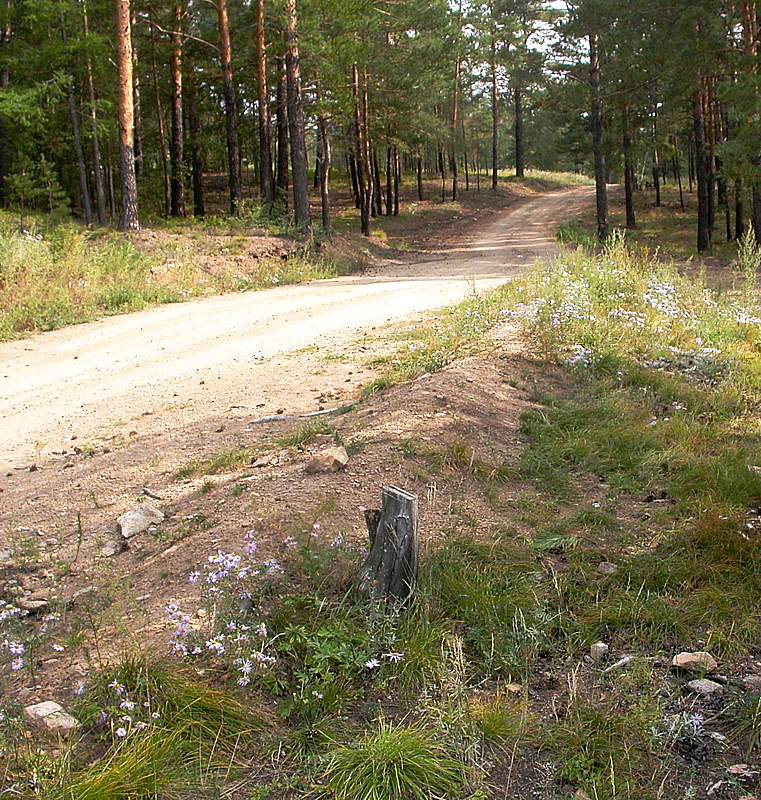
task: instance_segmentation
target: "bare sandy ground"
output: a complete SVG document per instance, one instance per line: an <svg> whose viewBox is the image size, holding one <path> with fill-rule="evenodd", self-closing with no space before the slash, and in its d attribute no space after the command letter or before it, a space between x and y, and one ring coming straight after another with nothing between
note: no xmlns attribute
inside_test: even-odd
<svg viewBox="0 0 761 800"><path fill-rule="evenodd" d="M102 439L140 419L142 428L165 433L216 416L219 412L238 406L275 414L283 405L290 414L315 410L316 404L293 369L282 370L282 357L310 347L339 348L364 331L459 301L472 292L499 285L555 251L555 227L590 202L594 189L586 187L552 193L520 203L492 219L476 237L448 249L444 255L412 263L391 263L361 275L259 292L221 296L103 320L0 345L0 471L25 465L76 445Z"/></svg>

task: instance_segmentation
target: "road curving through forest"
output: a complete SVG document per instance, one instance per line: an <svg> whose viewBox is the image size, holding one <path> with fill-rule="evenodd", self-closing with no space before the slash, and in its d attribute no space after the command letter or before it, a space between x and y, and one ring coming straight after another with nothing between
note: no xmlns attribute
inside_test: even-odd
<svg viewBox="0 0 761 800"><path fill-rule="evenodd" d="M323 346L344 344L360 332L457 302L471 292L499 285L555 251L555 227L592 203L594 188L583 187L549 193L517 204L503 211L468 241L453 245L438 257L383 266L360 275L248 293L225 295L109 318L0 345L0 469L5 470L25 464L46 453L72 446L72 441L86 442L147 413L155 428L166 430L206 418L236 402L255 407L257 390L271 358L316 345Z"/></svg>

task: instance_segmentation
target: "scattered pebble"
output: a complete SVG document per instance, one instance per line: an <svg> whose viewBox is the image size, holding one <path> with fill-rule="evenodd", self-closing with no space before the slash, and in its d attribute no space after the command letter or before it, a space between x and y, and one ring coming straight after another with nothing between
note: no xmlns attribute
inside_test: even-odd
<svg viewBox="0 0 761 800"><path fill-rule="evenodd" d="M716 670L718 665L713 656L706 652L699 651L697 652L681 652L672 659L672 668L690 672L697 672L701 673L712 672Z"/></svg>
<svg viewBox="0 0 761 800"><path fill-rule="evenodd" d="M609 645L603 642L598 642L591 645L590 650L590 656L594 662L598 662L606 658L609 652Z"/></svg>

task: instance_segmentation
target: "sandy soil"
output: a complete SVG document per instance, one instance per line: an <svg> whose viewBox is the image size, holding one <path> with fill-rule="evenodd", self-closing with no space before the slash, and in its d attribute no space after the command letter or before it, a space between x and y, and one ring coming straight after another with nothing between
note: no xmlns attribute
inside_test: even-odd
<svg viewBox="0 0 761 800"><path fill-rule="evenodd" d="M480 233L448 248L446 254L414 262L388 263L363 275L245 294L226 295L99 321L0 346L0 471L5 472L72 452L73 448L89 450L125 436L129 439L193 425L234 406L262 409L262 415L284 408L290 413L316 410L319 405L297 376L283 369L283 357L308 347L334 351L362 332L458 301L472 291L498 285L554 249L554 226L591 200L590 187L556 192L519 203L491 220Z"/></svg>

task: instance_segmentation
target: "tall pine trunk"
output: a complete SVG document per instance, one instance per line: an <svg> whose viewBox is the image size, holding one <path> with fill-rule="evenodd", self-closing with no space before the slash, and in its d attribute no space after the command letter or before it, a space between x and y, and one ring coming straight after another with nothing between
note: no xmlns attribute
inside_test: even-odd
<svg viewBox="0 0 761 800"><path fill-rule="evenodd" d="M451 136L450 151L450 170L452 174L452 200L456 202L458 194L458 176L457 153L457 139L459 112L460 84L461 58L458 51L455 60L455 65L452 98L452 109L450 135Z"/></svg>
<svg viewBox="0 0 761 800"><path fill-rule="evenodd" d="M701 90L696 90L693 94L693 124L695 152L694 156L698 199L698 213L697 246L698 252L704 252L710 249L711 245L710 198L710 191L708 171L708 159L706 147L706 141L703 98Z"/></svg>
<svg viewBox="0 0 761 800"><path fill-rule="evenodd" d="M95 187L96 208L99 226L105 226L107 222L104 178L98 128L96 104L96 98L91 58L87 55L86 64L86 81L88 97L88 107L91 126L91 143L93 158L93 171ZM89 34L89 27L86 4L83 0L82 8L83 18L83 31L86 38ZM136 152L136 162L135 167L137 176L138 161Z"/></svg>
<svg viewBox="0 0 761 800"><path fill-rule="evenodd" d="M216 0L220 43L220 55L223 83L223 91L225 114L228 166L229 206L231 215L239 216L242 198L236 101L233 79L232 60L232 50L227 5L227 0Z"/></svg>
<svg viewBox="0 0 761 800"><path fill-rule="evenodd" d="M9 150L8 133L4 120L0 117L0 203L4 202L6 193L6 180L8 175L10 154ZM11 0L4 0L3 5L4 18L0 30L0 52L11 43L12 36L11 13ZM0 67L0 90L8 88L10 84L10 72L6 63Z"/></svg>
<svg viewBox="0 0 761 800"><path fill-rule="evenodd" d="M494 23L492 19L490 50L491 92L492 130L492 189L496 191L498 183L498 145L499 123L497 79L496 48L496 35L494 29Z"/></svg>
<svg viewBox="0 0 761 800"><path fill-rule="evenodd" d="M257 29L256 42L258 115L259 131L259 159L260 195L264 201L271 204L274 200L275 192L272 164L272 155L270 121L270 101L267 80L266 48L265 39L265 15L264 0L256 0Z"/></svg>
<svg viewBox="0 0 761 800"><path fill-rule="evenodd" d="M92 226L92 209L88 181L88 172L85 160L80 127L78 110L73 79L69 78L66 86L70 120L72 131L72 140L77 163L79 182L82 213L86 226ZM65 51L68 51L68 39L65 24L63 5L60 9L60 18L62 39Z"/></svg>
<svg viewBox="0 0 761 800"><path fill-rule="evenodd" d="M176 217L185 217L184 154L182 59L183 35L182 31L185 15L184 3L180 0L176 1L173 8L173 28L171 40L172 46L170 60L171 82L171 128L170 151L171 172L170 193L170 215Z"/></svg>
<svg viewBox="0 0 761 800"><path fill-rule="evenodd" d="M138 64L139 59L137 43L133 40L133 96L134 118L134 139L135 169L137 178L141 177L144 167L144 161L142 127L141 85ZM136 30L136 20L134 11L133 9L131 21L133 30Z"/></svg>
<svg viewBox="0 0 761 800"><path fill-rule="evenodd" d="M514 125L515 143L515 151L516 177L521 178L525 177L525 156L524 133L524 116L522 90L518 85L514 90L514 99L515 121Z"/></svg>
<svg viewBox="0 0 761 800"><path fill-rule="evenodd" d="M321 165L319 177L320 181L321 210L322 214L322 224L324 232L329 236L331 233L331 225L329 191L329 187L331 163L331 145L328 130L328 123L325 115L321 113L318 117L318 129L322 153Z"/></svg>
<svg viewBox="0 0 761 800"><path fill-rule="evenodd" d="M156 54L155 29L151 24L151 60L156 119L159 144L160 158L162 166L164 195L164 214L168 217L170 209L170 178L169 165L167 156L166 137L164 114L162 106Z"/></svg>
<svg viewBox="0 0 761 800"><path fill-rule="evenodd" d="M138 203L134 153L134 139L133 70L131 30L130 0L115 0L116 6L118 83L119 102L118 107L118 117L120 133L121 193L121 206L119 222L119 229L125 231L139 230Z"/></svg>
<svg viewBox="0 0 761 800"><path fill-rule="evenodd" d="M288 129L287 86L287 78L284 57L277 58L278 77L276 99L277 145L276 193L278 201L287 209L288 205L289 181Z"/></svg>
<svg viewBox="0 0 761 800"><path fill-rule="evenodd" d="M369 154L365 138L360 90L359 71L356 61L352 67L352 83L354 106L354 128L356 148L356 165L358 189L360 202L360 211L361 233L366 236L370 236L370 224L371 184L369 161Z"/></svg>
<svg viewBox="0 0 761 800"><path fill-rule="evenodd" d="M198 113L198 92L193 63L187 66L187 111L189 134L189 141L191 149L191 162L193 193L193 212L196 217L205 217L204 166L204 162L200 124Z"/></svg>
<svg viewBox="0 0 761 800"><path fill-rule="evenodd" d="M311 224L308 190L308 170L305 137L305 122L302 99L297 11L296 0L286 0L287 30L287 79L288 101L288 120L291 148L291 158L293 181L294 216L297 227L309 232Z"/></svg>
<svg viewBox="0 0 761 800"><path fill-rule="evenodd" d="M629 115L629 108L628 104L624 104L622 115L623 142L625 181L626 228L633 229L636 227L636 217L634 203L634 166L632 154L632 144Z"/></svg>
<svg viewBox="0 0 761 800"><path fill-rule="evenodd" d="M608 207L605 160L603 148L603 130L602 103L600 95L600 70L599 37L595 32L589 35L590 63L590 83L592 91L591 126L595 171L597 224L597 234L599 241L607 238L609 229L608 222Z"/></svg>

